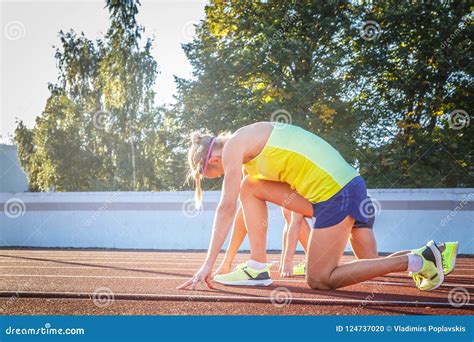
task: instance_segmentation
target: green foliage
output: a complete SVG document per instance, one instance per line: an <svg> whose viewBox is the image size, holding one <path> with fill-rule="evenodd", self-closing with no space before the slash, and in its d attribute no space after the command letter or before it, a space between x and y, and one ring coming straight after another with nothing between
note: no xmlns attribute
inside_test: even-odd
<svg viewBox="0 0 474 342"><path fill-rule="evenodd" d="M450 114L458 108L470 112L473 106L469 96L472 91L472 42L469 38L472 34L472 14L467 3L460 2L448 4L416 2L408 6L397 1L385 1L368 9L355 7L353 12L362 20L376 20L382 28L379 39L369 42L358 39L352 43L354 59L352 74L355 79L354 89L360 89L356 104L356 110L373 114L372 123L365 128L360 147L368 152L360 155L361 172L373 187L465 187L474 185L474 158L473 153L474 139L473 124L458 130L450 128Z"/></svg>
<svg viewBox="0 0 474 342"><path fill-rule="evenodd" d="M138 3L131 1L107 1L111 25L104 38L94 41L72 31L59 33L61 46L55 50L59 74L58 83L49 85L50 95L43 113L38 117L34 128L28 131L20 121L16 133L16 139L19 146L21 162L28 173L32 190L82 191L107 190L157 190L176 186L164 178L171 153L165 132L163 109L155 106L152 88L156 79L157 65L151 54L152 41L146 40L142 46L141 36L143 29L137 25L135 17L138 12Z"/></svg>
<svg viewBox="0 0 474 342"><path fill-rule="evenodd" d="M178 80L180 113L176 124L189 130L207 128L216 132L236 129L251 122L274 119L271 113L287 111L293 123L316 133L331 142L348 160L359 168L371 187L439 187L474 186L473 124L458 131L448 126L449 114L455 109L471 110L472 106L468 96L472 91L472 43L468 37L472 34L467 3L412 2L386 1L375 4L359 4L352 2L294 1L250 2L215 2L206 7L206 17L197 30L197 39L183 47L195 71L193 80ZM370 36L369 21L375 21L375 35ZM455 38L446 43L455 32ZM460 23L466 24L460 31Z"/></svg>
<svg viewBox="0 0 474 342"><path fill-rule="evenodd" d="M59 71L58 83L48 85L51 93L44 110L31 131L19 121L16 133L20 159L28 174L32 190L86 191L97 190L174 190L191 187L183 184L186 173L185 153L192 130L231 131L257 121L283 120L303 127L325 138L339 150L349 162L357 166L371 187L474 187L474 123L458 128L450 113L462 113L467 121L473 106L469 96L472 92L472 13L466 2L402 2L391 0L373 4L351 1L212 1L206 8L206 18L198 25L195 40L182 46L194 70L193 79L177 79L178 90L176 106L166 109L155 105L153 89L158 67L151 55L152 41L142 39L143 28L136 21L139 3L135 1L106 0L106 7L110 14L110 27L105 37L94 41L74 32L60 32L61 45L55 54ZM206 188L217 188L220 181L208 181Z"/></svg>

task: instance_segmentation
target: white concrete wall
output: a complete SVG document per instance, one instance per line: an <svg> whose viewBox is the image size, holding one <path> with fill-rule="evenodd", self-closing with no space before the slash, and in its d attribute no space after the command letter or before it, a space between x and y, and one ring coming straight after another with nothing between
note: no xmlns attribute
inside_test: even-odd
<svg viewBox="0 0 474 342"><path fill-rule="evenodd" d="M208 246L215 209L220 193L207 191L205 195L203 211L195 212L192 202L193 192L124 192L72 193L0 193L0 204L3 209L0 213L0 247L16 246L35 247L73 247L155 249L204 249ZM431 239L438 241L460 241L460 253L474 254L474 189L385 189L370 191L371 196L380 202L380 213L376 217L375 231L380 252L389 252L421 246ZM269 205L268 249L280 249L283 221L278 207ZM243 249L248 249L248 242L244 241Z"/></svg>
<svg viewBox="0 0 474 342"><path fill-rule="evenodd" d="M0 192L22 192L28 190L28 182L27 177L20 165L18 154L17 146L11 145L0 144Z"/></svg>

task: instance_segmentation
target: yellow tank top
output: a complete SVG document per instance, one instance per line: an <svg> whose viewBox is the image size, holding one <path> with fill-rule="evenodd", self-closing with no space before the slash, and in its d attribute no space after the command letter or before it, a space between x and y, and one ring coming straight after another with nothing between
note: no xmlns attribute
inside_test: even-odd
<svg viewBox="0 0 474 342"><path fill-rule="evenodd" d="M250 175L258 179L287 183L302 196L314 204L328 200L359 174L351 165L347 163L337 150L320 137L299 127L287 124L275 123L273 130L265 146L259 155L244 165L246 172Z"/></svg>

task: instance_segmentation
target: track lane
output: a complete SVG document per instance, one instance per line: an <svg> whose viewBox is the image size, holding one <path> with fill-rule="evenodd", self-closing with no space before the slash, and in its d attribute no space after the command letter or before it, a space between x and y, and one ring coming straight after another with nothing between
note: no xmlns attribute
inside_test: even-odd
<svg viewBox="0 0 474 342"><path fill-rule="evenodd" d="M88 314L108 314L122 308L122 314L141 312L145 302L149 312L168 314L329 314L423 314L469 314L473 311L474 285L474 258L459 258L455 272L446 278L445 285L432 292L419 292L405 273L397 273L333 291L316 291L309 288L303 278L279 278L276 264L272 268L273 285L265 288L230 287L216 284L216 291L177 291L176 287L193 274L206 254L202 252L183 252L129 251L30 250L0 249L0 309L9 314L22 314L21 309L38 314L48 314L54 312L64 312L65 308L58 308L57 305L69 305L69 312ZM92 302L92 298L100 288L108 288L114 295L114 308L97 310ZM461 308L452 307L448 299L449 293L457 287L463 287L472 300ZM288 310L277 310L271 303L279 287L290 292L291 304L284 307ZM239 254L236 264L248 259L248 254ZM280 255L270 253L268 261L277 262ZM43 306L27 309L27 303L42 303ZM353 260L352 256L343 256L342 263ZM173 308L162 308L162 303L172 303ZM303 259L303 255L296 255L296 263Z"/></svg>

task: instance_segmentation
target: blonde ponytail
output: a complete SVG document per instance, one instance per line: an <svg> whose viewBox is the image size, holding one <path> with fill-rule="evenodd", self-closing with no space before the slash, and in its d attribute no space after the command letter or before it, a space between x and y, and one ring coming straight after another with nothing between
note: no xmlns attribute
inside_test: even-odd
<svg viewBox="0 0 474 342"><path fill-rule="evenodd" d="M188 178L193 178L195 182L195 204L196 208L200 208L202 204L202 200L203 196L201 180L202 180L202 171L205 166L205 161L212 141L215 139L214 147L222 148L224 144L224 140L228 135L229 133L220 134L217 138L209 134L202 134L198 132L194 132L190 134L191 145L188 152L188 161L189 171Z"/></svg>
<svg viewBox="0 0 474 342"><path fill-rule="evenodd" d="M204 166L204 158L206 157L212 137L211 135L204 135L198 132L194 132L190 135L191 145L188 152L188 165L190 170L187 178L193 178L195 185L195 204L196 208L200 208L202 204L202 189L201 182L202 176L200 172Z"/></svg>
<svg viewBox="0 0 474 342"><path fill-rule="evenodd" d="M197 173L195 177L195 196L194 194L195 202L195 206L198 210L201 207L202 203L202 197L201 178L201 174Z"/></svg>

